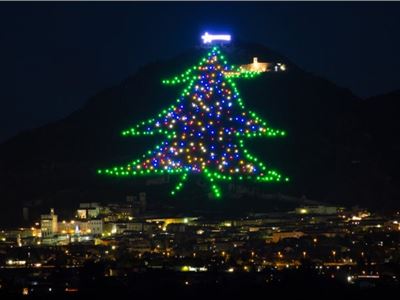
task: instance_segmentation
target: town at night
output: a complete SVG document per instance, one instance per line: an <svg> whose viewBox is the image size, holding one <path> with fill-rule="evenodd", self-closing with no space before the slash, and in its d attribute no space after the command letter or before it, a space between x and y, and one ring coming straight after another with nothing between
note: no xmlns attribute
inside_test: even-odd
<svg viewBox="0 0 400 300"><path fill-rule="evenodd" d="M229 217L215 214L170 215L157 211L148 211L146 205L146 193L128 197L124 202L111 204L91 203L80 203L71 219L62 220L52 208L30 227L1 231L1 286L11 294L34 295L60 295L80 293L87 294L109 288L121 288L128 284L129 293L134 293L154 295L148 286L161 284L188 293L185 289L198 289L205 284L217 290L219 284L232 284L237 280L248 279L248 289L277 288L291 278L304 273L317 278L326 284L341 286L348 293L376 288L393 288L399 285L398 275L400 224L400 211L389 214L372 213L364 209L339 207L316 204L297 207L293 210L264 213L252 213ZM146 276L151 280L163 280L157 283L150 282L142 286Z"/></svg>

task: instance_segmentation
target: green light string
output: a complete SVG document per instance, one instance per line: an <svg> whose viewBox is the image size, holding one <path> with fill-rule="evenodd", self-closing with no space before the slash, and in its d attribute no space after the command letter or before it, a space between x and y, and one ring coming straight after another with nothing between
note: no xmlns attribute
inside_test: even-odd
<svg viewBox="0 0 400 300"><path fill-rule="evenodd" d="M281 137L286 135L285 131L269 127L265 121L255 113L246 109L236 85L233 79L244 78L252 78L259 76L262 72L247 71L235 66L229 66L218 48L214 47L199 63L178 76L161 81L168 85L187 84L174 104L163 110L155 118L151 118L121 132L122 136L135 136L162 135L167 138L153 149L148 151L140 158L127 165L98 170L99 174L119 176L138 176L170 174L181 174L180 180L171 192L172 196L181 190L190 173L203 173L205 177L210 183L212 193L216 198L220 198L222 194L217 182L221 181L244 180L254 180L260 182L277 182L290 180L274 170L267 169L263 162L249 152L244 146L243 139L261 136L270 137ZM207 154L213 151L207 143L211 141L218 146L219 155L214 163L214 156ZM223 127L212 129L220 123L219 118L226 122L237 123L236 127ZM187 132L176 130L179 125L191 129ZM206 98L219 96L215 102L207 102ZM218 129L218 136L212 137ZM234 108L239 107L239 112ZM205 81L209 83L202 84Z"/></svg>

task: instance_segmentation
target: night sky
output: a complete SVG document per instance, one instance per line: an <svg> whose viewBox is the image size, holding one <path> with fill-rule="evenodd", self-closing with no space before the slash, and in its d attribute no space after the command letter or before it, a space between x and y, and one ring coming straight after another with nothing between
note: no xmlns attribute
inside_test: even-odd
<svg viewBox="0 0 400 300"><path fill-rule="evenodd" d="M201 33L207 30L211 32L229 32L241 40L262 43L285 56L304 69L327 78L339 85L348 88L361 97L367 97L400 89L400 77L397 73L400 68L400 3L204 3L45 3L0 3L0 142L24 129L33 128L63 117L80 107L91 96L105 88L116 84L135 72L138 67L152 61L172 57L199 43Z"/></svg>

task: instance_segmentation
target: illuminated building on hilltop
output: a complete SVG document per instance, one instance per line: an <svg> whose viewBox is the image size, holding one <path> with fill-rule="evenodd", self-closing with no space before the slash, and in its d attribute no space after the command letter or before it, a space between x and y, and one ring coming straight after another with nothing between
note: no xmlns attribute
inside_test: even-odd
<svg viewBox="0 0 400 300"><path fill-rule="evenodd" d="M240 68L242 70L256 72L265 72L269 69L271 64L266 62L258 62L258 58L254 56L253 61L253 62L249 64L241 65Z"/></svg>
<svg viewBox="0 0 400 300"><path fill-rule="evenodd" d="M282 71L286 71L286 67L283 63L279 63L259 62L257 57L253 57L253 62L249 64L241 65L240 68L241 70L251 72L267 72L276 71L274 72Z"/></svg>
<svg viewBox="0 0 400 300"><path fill-rule="evenodd" d="M249 77L255 76L253 75L268 72L282 72L286 71L286 65L281 63L261 62L258 61L258 57L253 57L253 63L239 65L239 66L240 67L229 70L224 71L224 75L227 77L231 77L233 78L242 76Z"/></svg>

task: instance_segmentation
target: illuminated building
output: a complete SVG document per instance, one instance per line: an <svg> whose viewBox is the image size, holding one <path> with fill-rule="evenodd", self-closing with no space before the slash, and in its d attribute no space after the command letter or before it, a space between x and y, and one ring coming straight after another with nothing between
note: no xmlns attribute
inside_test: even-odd
<svg viewBox="0 0 400 300"><path fill-rule="evenodd" d="M258 59L258 57L253 57L253 62L249 64L246 64L240 65L238 70L225 72L226 75L230 75L231 76L236 75L242 73L246 74L247 73L254 73L273 72L271 71L277 72L281 72L286 71L286 67L285 65L281 63L261 62Z"/></svg>
<svg viewBox="0 0 400 300"><path fill-rule="evenodd" d="M80 219L87 219L87 210L85 209L78 209L76 215L77 218Z"/></svg>
<svg viewBox="0 0 400 300"><path fill-rule="evenodd" d="M182 218L161 218L147 219L146 222L151 223L155 223L159 225L163 230L167 230L166 229L169 224L189 224L197 220L199 218L195 217L184 217Z"/></svg>
<svg viewBox="0 0 400 300"><path fill-rule="evenodd" d="M297 231L292 231L288 232L273 232L272 235L272 242L275 243L276 243L284 239L290 238L294 238L298 239L304 236L305 235L303 232Z"/></svg>
<svg viewBox="0 0 400 300"><path fill-rule="evenodd" d="M241 64L240 69L244 71L257 72L266 72L270 69L271 65L270 63L262 62L258 62L258 58L256 57L253 58L253 63L249 64L242 65Z"/></svg>
<svg viewBox="0 0 400 300"><path fill-rule="evenodd" d="M58 234L80 234L101 235L103 232L103 227L104 223L102 219L90 219L86 220L85 219L81 220L72 220L68 222L66 221L58 222Z"/></svg>
<svg viewBox="0 0 400 300"><path fill-rule="evenodd" d="M103 232L103 224L104 224L102 219L92 219L87 221L87 232L93 235L101 235Z"/></svg>
<svg viewBox="0 0 400 300"><path fill-rule="evenodd" d="M343 211L343 208L341 207L329 206L319 205L317 206L305 206L296 208L295 211L296 214L308 214L327 215L334 215L339 213Z"/></svg>
<svg viewBox="0 0 400 300"><path fill-rule="evenodd" d="M81 219L96 218L99 216L101 208L101 206L99 203L95 202L91 203L80 203L80 207L77 211L77 215L76 213L77 218Z"/></svg>
<svg viewBox="0 0 400 300"><path fill-rule="evenodd" d="M57 224L58 217L54 212L53 208L50 209L50 214L41 215L41 219L40 223L41 231L42 238L50 237L57 233L58 227L58 222Z"/></svg>

